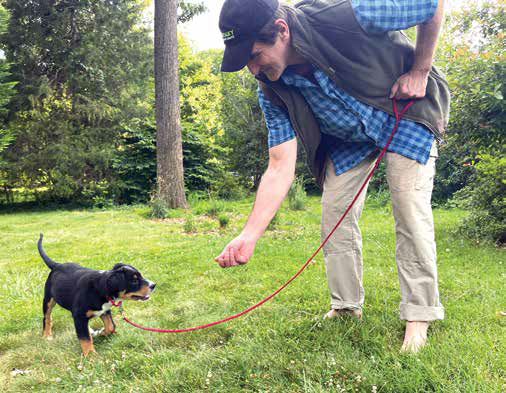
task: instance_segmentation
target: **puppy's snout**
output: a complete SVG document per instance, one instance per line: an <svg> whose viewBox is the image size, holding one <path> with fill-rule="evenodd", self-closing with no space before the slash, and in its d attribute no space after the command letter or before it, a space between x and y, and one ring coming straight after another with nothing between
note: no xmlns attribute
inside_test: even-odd
<svg viewBox="0 0 506 393"><path fill-rule="evenodd" d="M148 283L150 291L153 291L155 288L156 284L150 281L149 280L149 285Z"/></svg>

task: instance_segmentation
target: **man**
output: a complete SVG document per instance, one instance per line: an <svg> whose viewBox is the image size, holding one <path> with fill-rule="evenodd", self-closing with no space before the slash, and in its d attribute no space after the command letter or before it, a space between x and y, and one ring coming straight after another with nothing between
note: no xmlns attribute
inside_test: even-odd
<svg viewBox="0 0 506 393"><path fill-rule="evenodd" d="M326 237L352 200L373 166L379 151L385 146L395 124L391 100L418 99L406 113L385 157L396 232L396 255L401 293L400 318L407 321L402 350L415 352L425 345L429 322L444 318L444 310L439 301L433 221L430 201L437 153L436 139L440 139L448 120L449 96L447 84L432 63L443 14L443 0L306 0L294 6L279 5L277 0L225 0L220 16L220 26L226 47L222 64L222 72L235 72L246 66L259 81L259 100L269 131L269 163L260 183L253 209L241 234L230 242L216 259L221 267L237 266L248 262L258 241L279 207L293 181L298 140L305 148L312 173L323 188L322 203L322 240ZM332 308L325 318L347 315L361 318L364 295L362 284L362 242L358 224L365 198L365 191L323 249ZM418 30L416 47L399 31L416 25Z"/></svg>

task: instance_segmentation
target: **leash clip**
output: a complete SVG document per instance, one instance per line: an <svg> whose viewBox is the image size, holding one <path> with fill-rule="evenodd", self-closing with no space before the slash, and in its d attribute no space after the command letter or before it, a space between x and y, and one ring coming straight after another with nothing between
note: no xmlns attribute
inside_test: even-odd
<svg viewBox="0 0 506 393"><path fill-rule="evenodd" d="M122 318L125 319L126 317L123 306L123 302L120 302L119 305L119 311L120 313Z"/></svg>
<svg viewBox="0 0 506 393"><path fill-rule="evenodd" d="M123 306L123 301L121 300L117 303L115 302L113 298L109 297L108 300L112 305L114 307L118 307L122 318L125 319L126 319L126 317Z"/></svg>

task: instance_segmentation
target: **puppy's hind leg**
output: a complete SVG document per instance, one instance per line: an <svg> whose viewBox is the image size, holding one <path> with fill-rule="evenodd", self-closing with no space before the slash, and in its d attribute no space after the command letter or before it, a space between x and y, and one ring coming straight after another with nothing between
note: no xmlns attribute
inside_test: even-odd
<svg viewBox="0 0 506 393"><path fill-rule="evenodd" d="M53 339L52 338L52 324L51 313L53 308L56 303L49 293L49 291L46 284L46 288L45 295L43 301L43 336L49 340Z"/></svg>
<svg viewBox="0 0 506 393"><path fill-rule="evenodd" d="M88 325L89 319L85 316L73 315L75 328L76 328L76 332L80 343L83 354L86 356L91 352L95 352L93 344L93 340L90 334Z"/></svg>

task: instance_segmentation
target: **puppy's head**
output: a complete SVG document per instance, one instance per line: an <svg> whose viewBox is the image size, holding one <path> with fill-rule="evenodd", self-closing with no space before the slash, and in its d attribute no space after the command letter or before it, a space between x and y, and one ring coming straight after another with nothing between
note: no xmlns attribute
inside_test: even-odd
<svg viewBox="0 0 506 393"><path fill-rule="evenodd" d="M115 297L118 297L124 299L147 301L149 298L156 285L152 282L143 278L140 272L132 266L124 264L116 264L110 272L107 282L108 291Z"/></svg>

